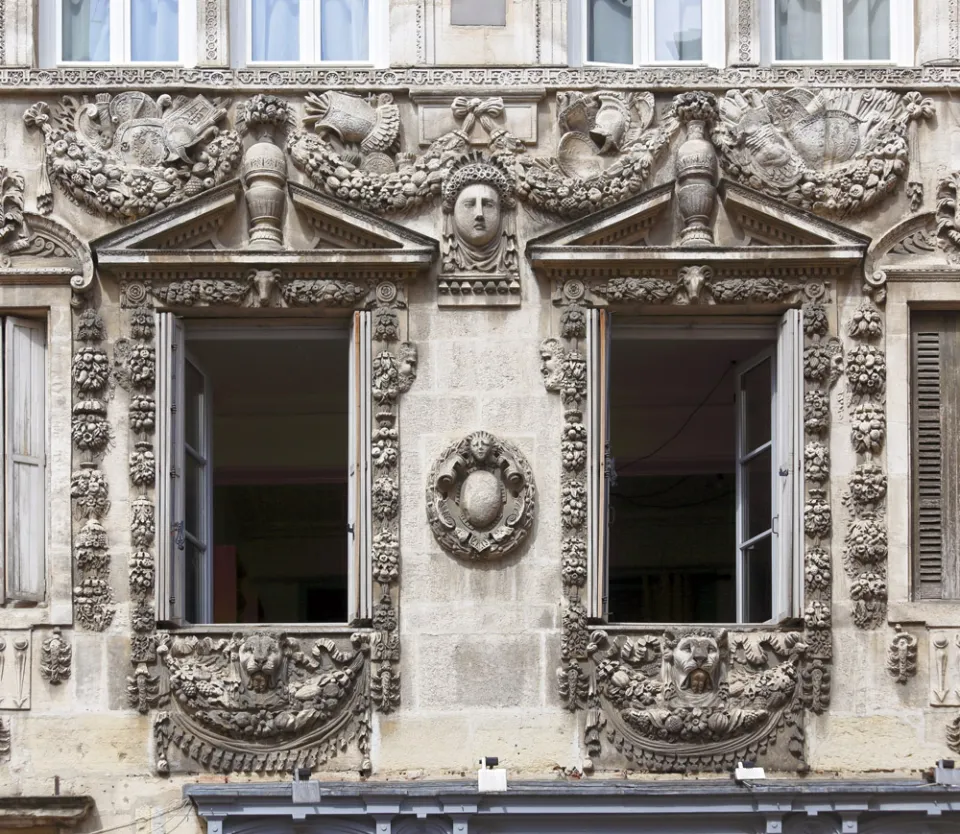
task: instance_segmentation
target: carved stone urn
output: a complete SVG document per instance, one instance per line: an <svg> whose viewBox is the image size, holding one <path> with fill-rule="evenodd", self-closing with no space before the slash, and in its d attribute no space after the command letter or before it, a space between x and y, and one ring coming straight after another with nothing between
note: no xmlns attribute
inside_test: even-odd
<svg viewBox="0 0 960 834"><path fill-rule="evenodd" d="M676 195L682 225L678 241L681 246L713 245L713 233L710 225L716 204L717 157L713 146L706 134L707 125L716 118L716 103L713 95L701 93L688 93L679 96L675 99L678 118L687 125L686 138L677 151L677 176Z"/></svg>
<svg viewBox="0 0 960 834"><path fill-rule="evenodd" d="M279 145L290 119L289 104L276 96L262 94L253 97L238 113L237 121L240 131L255 137L255 141L245 151L241 167L241 174L245 189L245 198L249 215L249 248L256 250L275 250L283 248L283 222L286 205L286 156Z"/></svg>

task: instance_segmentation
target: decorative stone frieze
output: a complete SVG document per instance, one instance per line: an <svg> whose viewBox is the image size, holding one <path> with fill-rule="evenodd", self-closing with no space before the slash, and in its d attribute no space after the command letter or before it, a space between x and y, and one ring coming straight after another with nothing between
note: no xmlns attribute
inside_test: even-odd
<svg viewBox="0 0 960 834"><path fill-rule="evenodd" d="M906 179L909 161L908 128L912 122L933 117L934 103L917 92L902 94L889 90L867 89L854 90L808 89L799 87L785 92L750 89L729 91L719 102L720 117L714 136L724 174L737 181L798 206L821 213L841 217L858 214L883 200Z"/></svg>
<svg viewBox="0 0 960 834"><path fill-rule="evenodd" d="M32 637L30 631L2 631L0 635L0 710L29 710L31 703L31 659Z"/></svg>
<svg viewBox="0 0 960 834"><path fill-rule="evenodd" d="M159 771L200 767L216 772L284 773L296 766L316 767L341 753L349 742L356 742L364 758L369 755L369 724L367 704L369 637L357 634L347 645L328 638L298 638L267 630L224 637L176 636L160 632L157 647L169 696L166 710L158 714L154 725ZM149 704L151 683L146 673L136 695ZM180 762L173 760L179 750Z"/></svg>
<svg viewBox="0 0 960 834"><path fill-rule="evenodd" d="M112 432L108 417L107 401L112 382L108 355L102 347L107 337L105 323L97 308L92 306L75 310L74 357L71 368L74 396L72 430L74 453L79 465L71 477L71 495L74 512L74 613L80 627L101 632L112 623L116 610L110 579L111 562L106 531L102 522L110 508L107 477L100 464L111 441Z"/></svg>
<svg viewBox="0 0 960 834"><path fill-rule="evenodd" d="M53 629L51 636L45 639L41 645L41 655L40 672L42 677L51 685L58 685L69 678L71 674L72 648L64 638L59 627Z"/></svg>
<svg viewBox="0 0 960 834"><path fill-rule="evenodd" d="M916 637L904 631L899 624L894 626L895 632L888 647L886 667L888 672L898 684L905 684L909 678L914 677L917 673L917 653L918 641Z"/></svg>
<svg viewBox="0 0 960 834"><path fill-rule="evenodd" d="M533 524L536 502L533 473L523 454L513 445L483 431L477 431L449 446L436 461L430 472L427 493L427 517L435 537L444 549L454 555L473 560L498 559L516 550L526 538Z"/></svg>
<svg viewBox="0 0 960 834"><path fill-rule="evenodd" d="M53 107L42 101L29 108L23 117L27 126L43 133L43 168L71 201L96 214L122 220L146 216L206 190L234 175L240 160L240 143L235 131L220 132L218 126L227 111L220 99L162 94L155 98L144 92L131 90L114 95L104 92L80 98L65 96ZM52 193L44 177L38 192L38 204L44 213L52 210Z"/></svg>
<svg viewBox="0 0 960 834"><path fill-rule="evenodd" d="M189 279L166 282L128 281L122 284L122 302L125 306L140 305L148 295L166 307L314 307L351 308L371 292L371 282L356 283L349 281L311 278L285 277L281 269L250 269L242 281L226 279Z"/></svg>
<svg viewBox="0 0 960 834"><path fill-rule="evenodd" d="M882 465L882 454L885 437L885 410L886 363L882 343L884 324L882 309L868 297L850 316L845 329L854 346L846 352L845 371L849 386L852 416L851 440L858 462L849 480L845 503L849 514L843 559L844 567L849 579L850 595L854 603L853 621L860 628L877 628L886 619L887 584L885 502L887 487L887 477Z"/></svg>

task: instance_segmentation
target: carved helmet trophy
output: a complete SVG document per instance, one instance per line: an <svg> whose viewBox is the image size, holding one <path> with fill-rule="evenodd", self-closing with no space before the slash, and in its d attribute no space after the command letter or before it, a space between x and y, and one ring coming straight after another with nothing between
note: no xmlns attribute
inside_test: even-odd
<svg viewBox="0 0 960 834"><path fill-rule="evenodd" d="M520 300L519 272L514 210L516 205L513 179L501 162L477 153L469 153L452 167L444 183L442 194L443 225L442 260L440 286L440 304L481 304L518 305Z"/></svg>
<svg viewBox="0 0 960 834"><path fill-rule="evenodd" d="M497 559L515 550L526 538L532 526L535 507L535 489L531 467L516 447L484 431L477 431L449 446L435 463L430 473L427 491L428 520L435 536L443 548L454 555L473 560Z"/></svg>

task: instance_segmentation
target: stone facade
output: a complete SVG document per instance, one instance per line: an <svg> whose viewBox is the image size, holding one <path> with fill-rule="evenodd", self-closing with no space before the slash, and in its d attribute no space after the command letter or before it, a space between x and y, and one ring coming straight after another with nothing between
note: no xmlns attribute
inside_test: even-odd
<svg viewBox="0 0 960 834"><path fill-rule="evenodd" d="M48 325L46 590L40 603L0 607L0 795L89 795L95 804L81 831L129 825L160 832L203 830L181 790L197 782L286 782L293 767L308 767L320 782L471 779L482 755L497 755L513 780L726 773L741 759L759 759L771 774L914 776L960 749L960 602L918 600L912 589L910 309L960 309L958 190L960 17L955 0L915 0L916 57L914 66L761 66L759 1L727 2L727 68L566 66L573 25L560 0L511 0L505 29L451 27L447 0L394 0L389 5L389 60L377 67L234 68L226 0L198 1L198 55L193 67L50 68L39 64L34 3L0 0L0 205L0 312L42 312ZM597 442L588 409L589 322L595 314L776 315L802 309L803 517L793 549L803 585L802 606L781 626L618 626L599 621L589 599L588 444ZM370 343L369 611L347 627L164 626L164 552L172 537L158 517L162 363L156 311L203 318L370 318Z"/></svg>

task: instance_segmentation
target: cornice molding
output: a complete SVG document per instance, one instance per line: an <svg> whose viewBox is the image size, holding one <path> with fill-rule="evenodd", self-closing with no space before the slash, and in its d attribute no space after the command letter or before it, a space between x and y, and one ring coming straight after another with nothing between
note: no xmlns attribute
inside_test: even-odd
<svg viewBox="0 0 960 834"><path fill-rule="evenodd" d="M798 86L825 87L878 87L907 90L938 90L960 86L960 66L888 67L862 67L835 65L785 67L646 67L642 68L600 67L422 67L387 69L371 69L310 67L217 69L213 68L145 67L0 68L0 84L8 94L35 95L39 90L58 94L84 88L110 92L134 88L148 91L172 87L193 91L257 91L281 88L286 92L317 89L426 90L433 88L454 88L460 91L530 87L566 89L642 89L670 91L689 89L720 91L739 87L792 88Z"/></svg>

